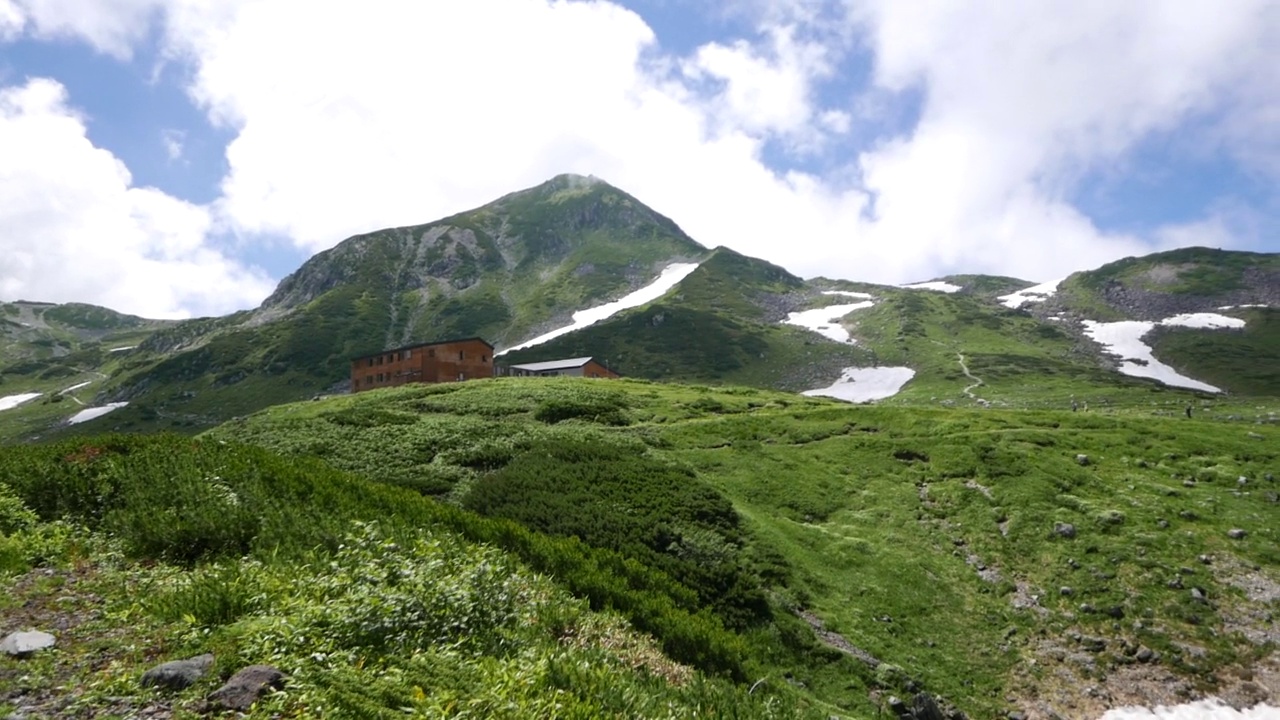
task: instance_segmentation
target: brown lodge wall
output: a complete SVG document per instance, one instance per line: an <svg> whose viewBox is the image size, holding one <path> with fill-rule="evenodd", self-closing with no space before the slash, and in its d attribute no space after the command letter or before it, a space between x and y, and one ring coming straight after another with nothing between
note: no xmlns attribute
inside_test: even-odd
<svg viewBox="0 0 1280 720"><path fill-rule="evenodd" d="M434 383L493 377L493 347L479 339L464 340L404 347L358 358L352 361L351 376L352 392L395 386L417 382Z"/></svg>

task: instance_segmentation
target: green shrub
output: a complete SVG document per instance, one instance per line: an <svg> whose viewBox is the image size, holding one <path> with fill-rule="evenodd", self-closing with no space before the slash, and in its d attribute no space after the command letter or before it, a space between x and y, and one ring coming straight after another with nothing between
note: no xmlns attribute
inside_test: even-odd
<svg viewBox="0 0 1280 720"><path fill-rule="evenodd" d="M618 551L673 576L699 595L701 605L712 607L730 627L745 627L769 618L768 606L757 580L745 570L739 558L743 534L738 516L729 501L690 472L648 457L637 449L593 439L556 439L535 443L498 472L479 478L463 501L465 508L487 515L509 518L540 532L581 539L589 545Z"/></svg>

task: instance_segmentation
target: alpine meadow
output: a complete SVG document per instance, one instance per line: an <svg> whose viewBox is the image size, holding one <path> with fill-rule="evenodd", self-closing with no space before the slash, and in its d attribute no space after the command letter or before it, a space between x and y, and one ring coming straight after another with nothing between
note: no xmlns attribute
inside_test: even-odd
<svg viewBox="0 0 1280 720"><path fill-rule="evenodd" d="M1280 254L1192 247L1125 259L1058 279L952 275L903 287L795 274L725 247L707 248L636 198L595 177L563 175L437 222L358 234L307 260L256 309L191 320L150 320L91 305L22 300L0 304L0 633L0 717L191 718L235 710L242 717L401 718L1101 718L1121 709L1205 703L1239 709L1280 706ZM364 389L386 362L435 362L435 342L483 339L494 376ZM556 376L556 362L592 360L620 379Z"/></svg>

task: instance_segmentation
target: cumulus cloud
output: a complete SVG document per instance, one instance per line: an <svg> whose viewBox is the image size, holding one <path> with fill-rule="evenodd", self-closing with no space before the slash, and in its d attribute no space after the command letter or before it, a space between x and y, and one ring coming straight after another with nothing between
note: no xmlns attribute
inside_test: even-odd
<svg viewBox="0 0 1280 720"><path fill-rule="evenodd" d="M68 2L64 0L0 0L0 38L4 37L6 5L11 18L18 19L12 26L37 38L45 39L74 38L86 41L100 52L122 59L130 58L134 44L145 36L151 24L151 20L160 10L165 0L91 0L83 2Z"/></svg>
<svg viewBox="0 0 1280 720"><path fill-rule="evenodd" d="M1173 130L1233 103L1263 108L1279 100L1275 86L1256 86L1241 99L1240 84L1262 67L1276 66L1280 36L1274 4L1247 0L1222 6L1149 2L1107 3L966 4L936 3L926 12L887 0L868 0L857 7L875 52L877 86L893 91L921 88L925 98L921 120L909 133L861 156L866 187L876 198L870 233L886 240L905 238L947 267L1011 268L1036 278L1051 275L1054 267L1074 267L1181 243L1233 245L1239 241L1220 232L1192 232L1210 228L1197 220L1181 229L1165 227L1141 237L1101 232L1068 201L1082 176L1104 164L1119 161L1145 137ZM1278 136L1274 127L1261 135Z"/></svg>
<svg viewBox="0 0 1280 720"><path fill-rule="evenodd" d="M696 239L776 261L797 273L904 283L955 271L986 271L1039 280L1127 255L1183 244L1241 245L1229 201L1183 225L1154 224L1120 233L1103 230L1072 201L1085 177L1101 168L1119 166L1147 138L1196 132L1194 141L1260 173L1280 173L1280 89L1275 74L1280 27L1274 2L1247 0L1214 6L1157 2L1047 2L1015 7L993 2L904 4L885 0L746 2L741 12L756 12L753 36L707 43L684 57L666 56L642 17L609 1L519 0L409 2L374 0L357 12L327 2L308 5L304 23L290 0L173 0L162 5L167 56L190 67L189 94L214 122L233 131L219 199L208 212L243 238L284 236L311 252L376 227L418 223L460 211L562 172L595 173L678 221ZM65 32L78 32L104 51L136 34L86 13L77 31L71 12ZM116 0L145 25L148 0ZM886 118L910 123L866 141L869 127L882 134ZM821 173L801 171L814 152L824 153ZM857 91L847 89L870 60L874 70ZM898 113L904 97L919 105L919 113ZM48 18L30 27L64 28ZM18 0L30 15L36 0Z"/></svg>
<svg viewBox="0 0 1280 720"><path fill-rule="evenodd" d="M217 314L256 303L270 291L269 283L258 273L252 273L208 246L205 239L212 221L207 210L171 197L156 189L133 187L126 167L109 152L93 146L86 136L84 121L68 106L65 88L51 79L33 79L20 86L0 87L0 216L0 299L95 302L118 310L155 317L177 317L193 313Z"/></svg>

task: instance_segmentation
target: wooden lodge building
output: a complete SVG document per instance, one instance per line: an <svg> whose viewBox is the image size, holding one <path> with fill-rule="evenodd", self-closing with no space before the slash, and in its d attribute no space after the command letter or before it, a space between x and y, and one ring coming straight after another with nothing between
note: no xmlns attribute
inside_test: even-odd
<svg viewBox="0 0 1280 720"><path fill-rule="evenodd" d="M494 376L494 347L480 338L475 337L406 346L353 359L351 369L351 384L352 392L403 385L409 383L430 383L453 382Z"/></svg>
<svg viewBox="0 0 1280 720"><path fill-rule="evenodd" d="M499 376L563 376L597 378L616 378L620 375L591 357L584 357L497 367L494 362L494 347L480 337L468 338L410 345L356 358L351 361L351 392L398 386L410 383L444 383Z"/></svg>

